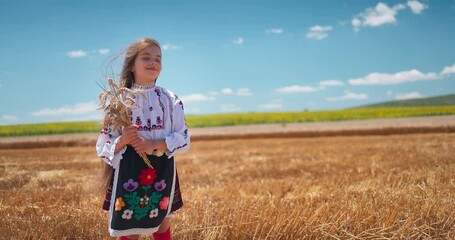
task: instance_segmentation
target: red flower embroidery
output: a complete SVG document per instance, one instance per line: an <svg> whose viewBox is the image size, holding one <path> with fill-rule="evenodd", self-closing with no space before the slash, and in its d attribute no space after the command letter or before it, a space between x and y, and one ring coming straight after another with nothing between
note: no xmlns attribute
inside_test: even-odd
<svg viewBox="0 0 455 240"><path fill-rule="evenodd" d="M140 176L139 174L140 184L143 185L148 186L153 184L156 178L157 178L156 171L157 170L149 168L145 170L142 170Z"/></svg>
<svg viewBox="0 0 455 240"><path fill-rule="evenodd" d="M162 210L166 210L169 204L169 197L164 197L159 203L161 211Z"/></svg>

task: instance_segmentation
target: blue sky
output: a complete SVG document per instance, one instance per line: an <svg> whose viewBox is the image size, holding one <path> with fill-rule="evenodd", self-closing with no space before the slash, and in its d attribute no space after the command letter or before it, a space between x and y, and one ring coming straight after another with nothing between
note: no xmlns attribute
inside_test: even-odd
<svg viewBox="0 0 455 240"><path fill-rule="evenodd" d="M161 43L163 50L163 70L157 84L167 88L183 99L187 114L201 114L233 112L289 111L339 109L396 99L419 98L455 93L455 0L383 1L358 0L280 1L259 0L255 1L144 1L40 1L2 0L0 4L0 125L11 124L100 119L101 113L97 110L97 96L101 90L96 83L104 80L111 71L108 63L132 42L142 37L153 37ZM115 74L119 74L122 61L121 56L111 64Z"/></svg>

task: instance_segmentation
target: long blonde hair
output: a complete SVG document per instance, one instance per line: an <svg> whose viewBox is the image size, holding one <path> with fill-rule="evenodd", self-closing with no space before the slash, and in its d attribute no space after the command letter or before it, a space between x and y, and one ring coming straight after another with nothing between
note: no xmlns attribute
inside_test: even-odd
<svg viewBox="0 0 455 240"><path fill-rule="evenodd" d="M120 78L120 86L123 87L131 88L135 80L132 70L134 66L134 63L140 51L150 46L156 46L159 48L161 53L161 47L157 40L150 38L142 38L133 43L129 46L125 52L125 57ZM101 188L105 192L111 185L113 177L114 169L103 161L103 168ZM104 127L108 127L110 123L106 117L103 123Z"/></svg>

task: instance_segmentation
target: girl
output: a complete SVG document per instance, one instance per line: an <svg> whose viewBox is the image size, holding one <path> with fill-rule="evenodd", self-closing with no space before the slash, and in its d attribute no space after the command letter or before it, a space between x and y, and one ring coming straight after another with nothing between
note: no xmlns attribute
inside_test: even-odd
<svg viewBox="0 0 455 240"><path fill-rule="evenodd" d="M144 93L133 96L138 106L128 113L133 124L119 129L113 129L107 118L96 144L97 155L106 163L105 172L106 186L110 188L107 194L109 198L103 207L109 208L109 231L112 236L122 239L137 239L140 234L148 234L153 233L154 240L165 239L170 239L170 226L172 214L182 206L182 202L175 165L174 154L189 151L190 141L182 101L173 93L167 89L154 85L162 69L161 60L161 49L159 44L155 39L144 38L130 45L127 50L120 79L121 87L140 90ZM145 152L153 168L149 167L138 154Z"/></svg>

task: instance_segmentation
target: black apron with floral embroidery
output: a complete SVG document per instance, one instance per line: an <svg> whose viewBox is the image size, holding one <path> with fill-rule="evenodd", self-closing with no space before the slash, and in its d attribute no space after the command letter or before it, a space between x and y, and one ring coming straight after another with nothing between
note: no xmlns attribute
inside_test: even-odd
<svg viewBox="0 0 455 240"><path fill-rule="evenodd" d="M114 183L111 201L110 212L110 225L109 229L112 236L120 236L130 234L143 234L152 233L156 231L161 223L170 211L173 198L175 175L174 157L169 159L165 154L160 157L147 155L153 168L149 168L140 156L136 153L134 149L128 146L124 154L119 167L116 171L114 178Z"/></svg>

